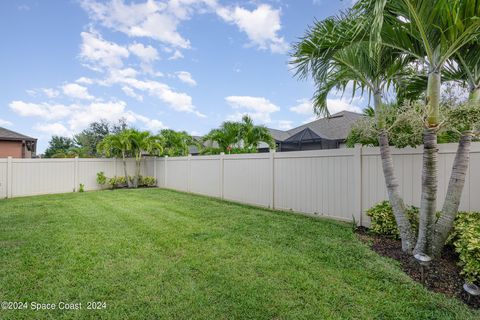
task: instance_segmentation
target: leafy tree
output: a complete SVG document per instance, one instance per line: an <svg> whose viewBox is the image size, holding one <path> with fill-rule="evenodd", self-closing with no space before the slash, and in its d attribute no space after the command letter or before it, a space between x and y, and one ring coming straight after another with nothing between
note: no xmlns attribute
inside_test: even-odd
<svg viewBox="0 0 480 320"><path fill-rule="evenodd" d="M211 130L208 134L203 137L203 142L210 143L214 142L218 144L218 152L224 152L230 154L233 150L238 149L242 149L240 144L241 140L241 124L238 122L226 121L219 127L221 128ZM207 148L207 150L213 151L213 145Z"/></svg>
<svg viewBox="0 0 480 320"><path fill-rule="evenodd" d="M269 130L264 126L260 126L254 125L253 120L247 115L242 116L242 120L239 134L242 139L243 143L243 147L247 152L251 153L257 152L259 144L262 142L264 142L268 144L271 149L275 148L275 141L272 136Z"/></svg>
<svg viewBox="0 0 480 320"><path fill-rule="evenodd" d="M189 146L195 146L199 147L199 143L190 135L184 131L177 131L169 129L165 129L160 131L160 135L163 139L163 155L167 155L172 157L177 156L187 156L189 153Z"/></svg>
<svg viewBox="0 0 480 320"><path fill-rule="evenodd" d="M44 154L45 158L60 158L73 157L77 156L72 153L72 149L75 147L75 143L71 138L59 136L52 136L51 140L49 141L49 145Z"/></svg>
<svg viewBox="0 0 480 320"><path fill-rule="evenodd" d="M153 135L148 131L126 130L129 132L129 136L131 143L133 153L135 157L136 163L136 169L133 183L133 187L137 188L139 183L141 164L142 157L144 154L151 155L160 155L163 150L162 144L163 140L160 136Z"/></svg>
<svg viewBox="0 0 480 320"><path fill-rule="evenodd" d="M104 119L100 119L102 120L90 123L88 127L78 134L74 135L74 140L77 145L82 152L86 157L93 157L98 156L97 148L97 144L104 139L107 135L111 134L115 134L124 130L128 128L127 124L125 119L121 119L116 123L111 123Z"/></svg>
<svg viewBox="0 0 480 320"><path fill-rule="evenodd" d="M133 129L126 129L115 134L111 134L107 135L104 139L97 144L97 149L99 154L102 154L108 157L121 157L123 162L124 174L128 187L131 187L131 183L128 176L126 158L134 155L134 150L132 140Z"/></svg>

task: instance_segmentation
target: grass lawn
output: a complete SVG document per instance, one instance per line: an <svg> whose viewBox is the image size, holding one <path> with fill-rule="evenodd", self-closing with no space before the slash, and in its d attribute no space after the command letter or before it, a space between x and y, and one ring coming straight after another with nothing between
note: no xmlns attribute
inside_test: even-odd
<svg viewBox="0 0 480 320"><path fill-rule="evenodd" d="M379 256L357 240L348 224L305 217L284 212L276 212L160 189L106 191L0 200L0 301L15 301L33 303L82 303L82 309L76 311L54 310L46 311L20 310L0 310L0 319L62 319L241 319L480 319L480 313L472 311L456 300L428 292L402 272L396 262ZM89 301L106 301L106 310L86 310Z"/></svg>

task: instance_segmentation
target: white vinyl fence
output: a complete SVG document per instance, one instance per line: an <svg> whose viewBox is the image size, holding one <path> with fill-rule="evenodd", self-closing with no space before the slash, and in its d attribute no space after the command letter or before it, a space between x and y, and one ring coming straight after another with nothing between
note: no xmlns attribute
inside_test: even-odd
<svg viewBox="0 0 480 320"><path fill-rule="evenodd" d="M387 198L378 148L357 147L350 149L340 149L292 152L162 158L147 158L142 161L142 175L155 176L159 187L205 195L233 201L278 209L291 210L318 216L325 216L345 221L353 221L368 226L369 220L364 211L373 205ZM78 191L79 185L84 184L86 190L100 189L95 180L97 172L104 171L106 176L123 175L123 165L120 159L10 159L0 159L0 198ZM405 202L412 205L420 206L421 184L422 148L392 149L396 172ZM480 143L473 143L469 170L460 209L480 211ZM439 174L438 205L440 209L444 199L457 144L441 144L439 148ZM134 175L134 159L128 159L128 174Z"/></svg>
<svg viewBox="0 0 480 320"><path fill-rule="evenodd" d="M324 216L346 221L354 220L364 226L369 226L369 219L364 212L376 203L387 198L380 156L379 148L359 147L348 149L341 149L272 153L164 158L156 159L157 184L162 187L216 197L248 204L252 204L276 209L291 210L318 216ZM421 187L422 147L418 148L392 149L396 174L399 180L402 194L407 204L420 206ZM473 143L469 171L462 198L460 209L480 211L480 143ZM458 144L440 144L439 149L439 169L438 208L441 209L445 195L456 150Z"/></svg>

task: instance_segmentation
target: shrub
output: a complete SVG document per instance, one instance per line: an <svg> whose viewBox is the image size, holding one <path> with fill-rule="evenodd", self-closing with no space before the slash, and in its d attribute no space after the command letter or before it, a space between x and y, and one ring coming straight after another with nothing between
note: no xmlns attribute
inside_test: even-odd
<svg viewBox="0 0 480 320"><path fill-rule="evenodd" d="M384 201L377 204L371 208L367 210L366 214L371 218L371 223L370 230L372 233L384 235L389 236L395 238L399 238L399 232L396 223L395 217L393 213L393 209L388 201ZM419 213L419 209L413 206L411 206L406 208L406 213L415 233L418 229Z"/></svg>
<svg viewBox="0 0 480 320"><path fill-rule="evenodd" d="M109 186L110 184L111 189L116 189L114 188L122 187L126 185L126 180L124 176L114 176L116 177L108 178L107 182Z"/></svg>
<svg viewBox="0 0 480 320"><path fill-rule="evenodd" d="M462 268L461 274L463 275L466 281L471 283L480 282L480 212L459 212L455 220L454 229L450 237L450 241L454 244L455 250L459 255L460 262L459 263Z"/></svg>
<svg viewBox="0 0 480 320"><path fill-rule="evenodd" d="M107 178L104 173L103 171L97 173L97 178L96 180L98 184L103 186L104 185L107 183Z"/></svg>
<svg viewBox="0 0 480 320"><path fill-rule="evenodd" d="M151 187L156 186L156 178L151 176L146 176L141 178L141 182L140 184L144 186L147 186Z"/></svg>
<svg viewBox="0 0 480 320"><path fill-rule="evenodd" d="M84 191L84 184L80 183L79 186L79 192L83 193Z"/></svg>

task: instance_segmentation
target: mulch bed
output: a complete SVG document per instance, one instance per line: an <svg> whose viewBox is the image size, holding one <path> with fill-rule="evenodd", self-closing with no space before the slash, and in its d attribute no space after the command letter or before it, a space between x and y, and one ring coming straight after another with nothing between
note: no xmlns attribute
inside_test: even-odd
<svg viewBox="0 0 480 320"><path fill-rule="evenodd" d="M480 297L471 297L468 302L468 294L464 292L463 287L464 281L460 274L460 269L457 264L458 257L453 248L446 246L440 259L433 260L430 266L425 269L425 287L429 290L456 297L472 308L476 309L480 309ZM400 262L403 270L415 281L421 282L421 270L419 265L413 256L405 253L401 249L401 242L398 240L382 236L370 234L366 228L362 227L357 229L357 235L359 239L370 246L372 250L383 256L391 258Z"/></svg>

